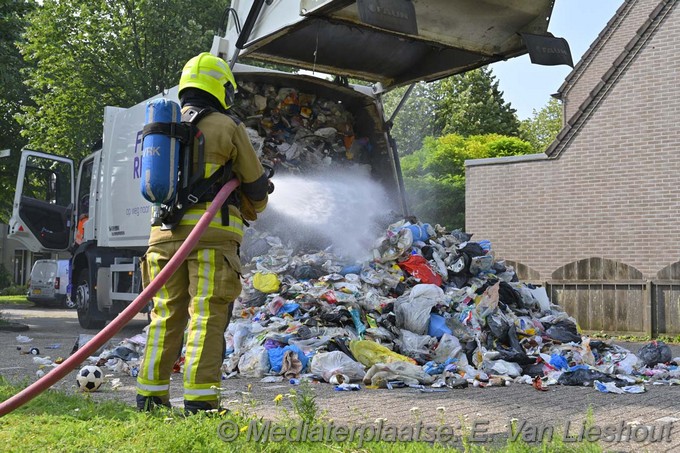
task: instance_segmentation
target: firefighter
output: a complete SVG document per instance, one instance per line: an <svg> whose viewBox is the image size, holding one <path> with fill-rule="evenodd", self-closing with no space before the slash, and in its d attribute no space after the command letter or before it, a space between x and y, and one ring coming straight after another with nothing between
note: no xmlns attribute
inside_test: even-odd
<svg viewBox="0 0 680 453"><path fill-rule="evenodd" d="M221 369L225 348L224 332L230 320L234 301L241 291L239 246L243 236L244 221L254 220L265 207L272 186L251 144L244 125L226 112L233 103L237 83L226 61L207 53L201 53L188 61L184 67L179 82L179 97L183 112L189 107L215 109L196 124L204 137L205 179L222 166L231 165L231 176L241 181L236 194L225 203L228 207L215 217L191 254L154 297L145 353L137 379L137 408L147 411L158 405L169 406L169 385L172 368L182 347L186 331L186 349L184 365L184 409L188 413L219 408L217 388L221 385ZM142 269L145 287L160 272L190 233L219 189L219 184L184 213L178 225L172 229L152 227Z"/></svg>

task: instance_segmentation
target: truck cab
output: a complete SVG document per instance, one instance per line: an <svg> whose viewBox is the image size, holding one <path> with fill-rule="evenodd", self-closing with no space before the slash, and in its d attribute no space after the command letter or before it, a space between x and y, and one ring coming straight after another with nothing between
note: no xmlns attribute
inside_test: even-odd
<svg viewBox="0 0 680 453"><path fill-rule="evenodd" d="M352 130L370 144L364 164L370 166L370 175L385 187L395 211L408 215L398 156L389 132L390 125L382 106L383 91L423 80L434 80L528 52L521 33L546 37L554 0L519 0L511 2L496 0L369 0L261 0L251 1L233 0L234 19L228 24L225 35L215 38L211 52L230 61L238 85L291 89L342 107L353 118ZM140 259L146 250L150 227L151 205L140 194L142 131L147 100L128 108L105 107L102 145L79 163L76 179L73 160L29 150L23 150L9 234L33 251L71 251L71 296L77 306L80 325L85 328L100 328L124 309L141 291ZM235 63L241 57L305 69L313 75L278 71ZM177 86L153 98L164 97L177 101ZM349 84L348 76L370 82L365 85ZM332 80L320 76L319 71L336 77Z"/></svg>

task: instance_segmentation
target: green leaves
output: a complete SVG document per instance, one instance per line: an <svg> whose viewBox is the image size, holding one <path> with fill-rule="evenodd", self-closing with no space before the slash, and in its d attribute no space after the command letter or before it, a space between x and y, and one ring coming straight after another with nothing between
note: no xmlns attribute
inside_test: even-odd
<svg viewBox="0 0 680 453"><path fill-rule="evenodd" d="M440 223L452 229L464 228L465 196L465 160L528 154L534 151L530 144L518 138L495 134L477 135L466 137L456 134L449 134L437 138L427 137L421 150L400 159L406 187L408 204L415 215L423 221Z"/></svg>
<svg viewBox="0 0 680 453"><path fill-rule="evenodd" d="M20 46L24 57L36 66L25 74L35 108L24 107L19 118L26 138L32 148L79 159L90 153L90 145L101 138L104 105L129 107L177 84L183 64L196 53L209 50L214 29L228 1L195 0L191 2L171 0L46 0L29 16L30 24L26 32L27 41Z"/></svg>
<svg viewBox="0 0 680 453"><path fill-rule="evenodd" d="M400 146L401 166L404 178L409 206L413 214L424 221L437 222L450 228L464 228L465 196L465 160L529 154L542 151L556 136L561 126L561 110L557 101L553 101L531 119L520 123L510 103L506 103L491 70L487 67L450 77L435 83L416 85L411 97L395 120L392 135ZM399 101L401 92L385 95L386 112L392 112Z"/></svg>
<svg viewBox="0 0 680 453"><path fill-rule="evenodd" d="M15 117L23 107L30 104L30 98L22 82L22 71L26 66L17 46L20 41L27 22L26 17L28 13L36 4L32 1L0 0L0 67L0 150L10 149L10 157L0 159L0 206L0 222L7 223L11 212L19 158L19 152L25 144L25 140L21 136L21 128Z"/></svg>
<svg viewBox="0 0 680 453"><path fill-rule="evenodd" d="M540 111L533 110L533 114L532 118L522 121L520 128L522 138L531 144L535 152L544 152L555 139L562 127L563 122L562 117L562 109L561 105L557 99L551 98L547 105L543 107Z"/></svg>
<svg viewBox="0 0 680 453"><path fill-rule="evenodd" d="M440 101L436 107L435 132L439 134L449 134L453 133L465 136L495 133L504 135L515 136L519 135L519 122L511 105L503 100L503 93L499 90L497 82L490 68L485 67L445 79L439 87Z"/></svg>

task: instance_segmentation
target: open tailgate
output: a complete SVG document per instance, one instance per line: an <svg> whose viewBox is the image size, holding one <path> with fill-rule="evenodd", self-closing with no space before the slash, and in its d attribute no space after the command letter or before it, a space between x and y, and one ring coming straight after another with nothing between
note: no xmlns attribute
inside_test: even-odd
<svg viewBox="0 0 680 453"><path fill-rule="evenodd" d="M423 80L431 81L526 53L527 49L520 33L545 36L555 0L279 0L266 0L251 32L242 46L241 56L380 83L387 89ZM234 44L254 2L250 0L234 0L232 4L240 21L230 20L225 37Z"/></svg>

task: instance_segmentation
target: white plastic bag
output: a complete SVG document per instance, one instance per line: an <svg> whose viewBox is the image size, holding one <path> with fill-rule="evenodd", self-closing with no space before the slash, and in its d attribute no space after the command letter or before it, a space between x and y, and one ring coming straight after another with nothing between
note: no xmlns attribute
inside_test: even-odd
<svg viewBox="0 0 680 453"><path fill-rule="evenodd" d="M422 367L408 362L394 362L390 363L378 363L372 366L367 372L363 380L365 384L383 388L387 387L387 382L392 381L401 381L408 385L427 384L431 384L435 381L435 377L428 374L424 371Z"/></svg>
<svg viewBox="0 0 680 453"><path fill-rule="evenodd" d="M430 346L436 344L436 338L426 335L422 335L416 334L407 330L401 330L400 337L398 341L401 353L404 355L411 357L416 357L419 355L430 355Z"/></svg>
<svg viewBox="0 0 680 453"><path fill-rule="evenodd" d="M514 377L518 377L522 375L522 367L518 364L513 362L509 362L504 360L496 360L494 361L485 361L483 367L486 372L490 374L494 374L504 376Z"/></svg>
<svg viewBox="0 0 680 453"><path fill-rule="evenodd" d="M460 342L457 338L452 335L448 334L444 334L441 339L434 353L433 358L437 363L443 363L449 358L455 358L462 349Z"/></svg>
<svg viewBox="0 0 680 453"><path fill-rule="evenodd" d="M310 367L311 373L322 377L326 382L330 382L334 376L341 375L348 377L352 381L362 380L365 375L364 366L360 363L353 360L343 352L339 351L330 351L332 352L318 353L312 357Z"/></svg>
<svg viewBox="0 0 680 453"><path fill-rule="evenodd" d="M439 303L445 303L444 293L441 288L433 284L418 284L411 289L407 301L402 295L395 303L395 310L397 326L423 336L428 330L431 309Z"/></svg>
<svg viewBox="0 0 680 453"><path fill-rule="evenodd" d="M270 366L268 353L264 346L258 346L245 352L239 359L239 373L245 377L252 377L261 378L269 371Z"/></svg>

